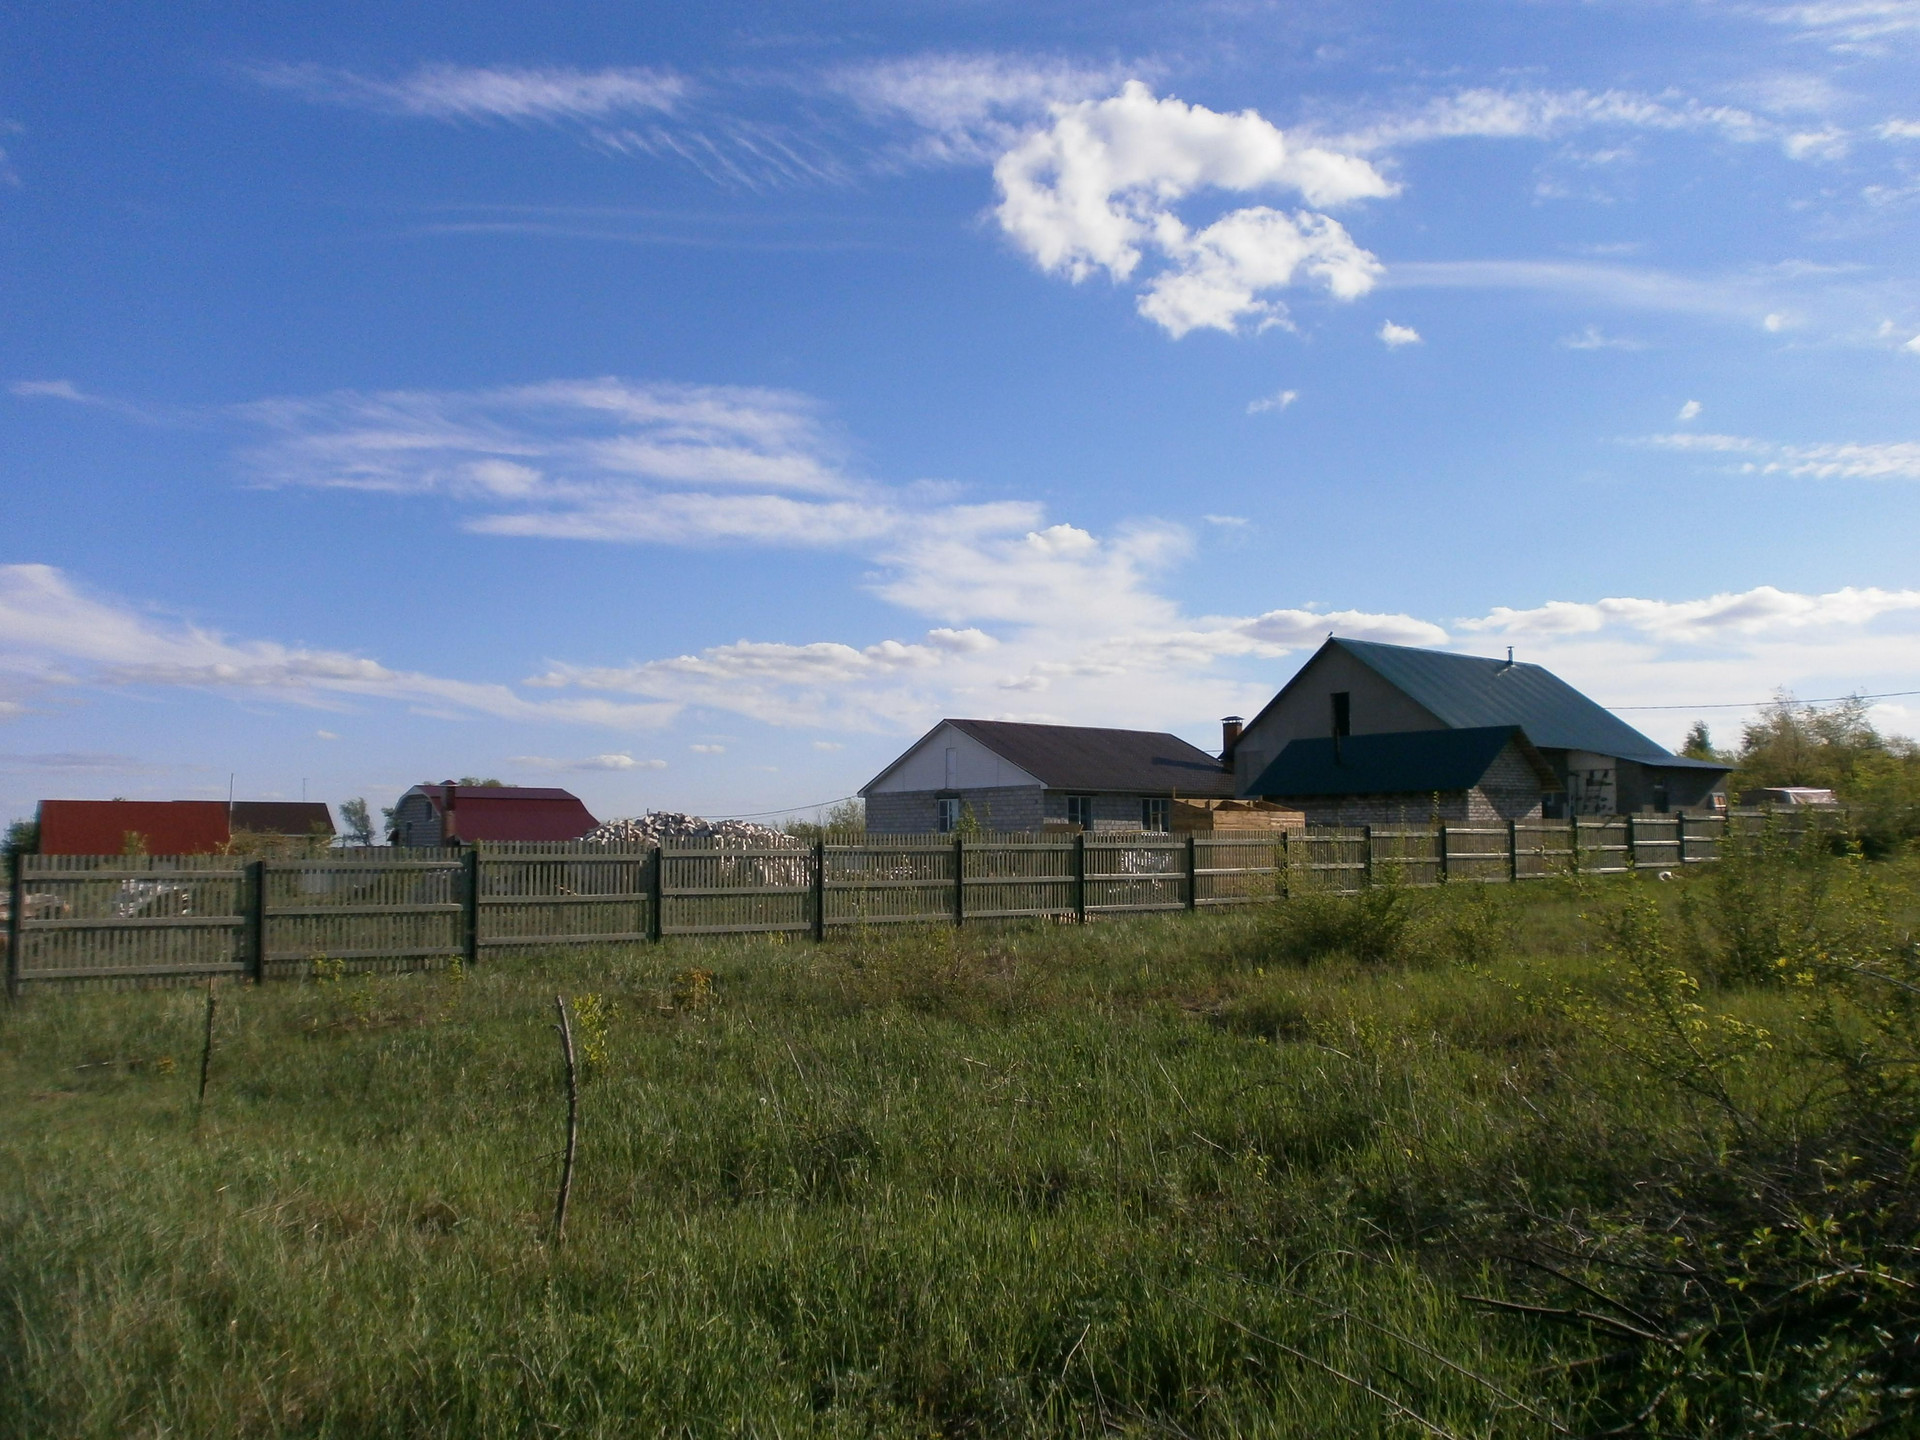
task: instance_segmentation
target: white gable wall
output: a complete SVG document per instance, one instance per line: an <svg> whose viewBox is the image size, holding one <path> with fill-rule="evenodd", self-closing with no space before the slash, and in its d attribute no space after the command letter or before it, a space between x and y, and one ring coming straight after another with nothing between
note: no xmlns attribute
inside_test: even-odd
<svg viewBox="0 0 1920 1440"><path fill-rule="evenodd" d="M868 794L1029 786L1039 788L1041 781L1004 759L972 737L950 725L943 724L899 760L892 769L866 789Z"/></svg>

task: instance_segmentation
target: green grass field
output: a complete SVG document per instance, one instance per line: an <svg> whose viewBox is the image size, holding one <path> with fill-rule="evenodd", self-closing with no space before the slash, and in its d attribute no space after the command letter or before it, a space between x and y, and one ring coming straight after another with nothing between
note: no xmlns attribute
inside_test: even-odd
<svg viewBox="0 0 1920 1440"><path fill-rule="evenodd" d="M1731 877L1409 893L1089 926L854 935L822 946L739 941L505 960L472 972L221 988L205 1111L195 1116L205 992L33 993L0 1020L0 1435L1265 1435L1892 1434L1911 1424L1916 1361L1911 1018L1902 1013L1914 871L1773 856ZM579 1162L564 1245L549 1230L565 1119L552 997L569 996L587 1059ZM1738 974L1738 922L1772 906L1784 965Z"/></svg>

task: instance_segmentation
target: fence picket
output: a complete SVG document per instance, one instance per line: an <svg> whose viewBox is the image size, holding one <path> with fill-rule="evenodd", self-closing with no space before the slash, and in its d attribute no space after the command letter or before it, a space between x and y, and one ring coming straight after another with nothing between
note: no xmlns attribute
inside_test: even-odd
<svg viewBox="0 0 1920 1440"><path fill-rule="evenodd" d="M1389 871L1398 883L1508 882L1571 874L1624 874L1712 862L1728 832L1745 833L1765 817L1740 812L1731 816L1661 815L1474 826L1314 827L1291 835L1118 833L870 836L857 843L732 846L485 845L465 851L345 850L318 857L244 861L218 856L11 857L5 977L10 997L29 983L88 980L134 983L229 973L268 979L303 975L321 958L365 968L410 968L478 958L484 948L651 942L667 936L794 932L819 940L844 927L1104 916L1241 905L1312 890L1352 893Z"/></svg>

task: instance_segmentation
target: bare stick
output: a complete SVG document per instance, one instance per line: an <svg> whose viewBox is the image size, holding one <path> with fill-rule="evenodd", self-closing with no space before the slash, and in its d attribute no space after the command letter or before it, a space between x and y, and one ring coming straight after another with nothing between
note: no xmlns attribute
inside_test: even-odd
<svg viewBox="0 0 1920 1440"><path fill-rule="evenodd" d="M209 1079L211 1054L213 1046L216 1003L215 977L209 976L207 986L207 999L202 1054L200 1062L195 1114L195 1124L197 1129L203 1108Z"/></svg>
<svg viewBox="0 0 1920 1440"><path fill-rule="evenodd" d="M553 1226L555 1247L562 1245L576 1153L578 1121L578 1078L575 1051L565 997L556 994L555 1002L560 1024L556 1027L560 1037L566 1068L567 1106L567 1130L563 1164L556 1203Z"/></svg>

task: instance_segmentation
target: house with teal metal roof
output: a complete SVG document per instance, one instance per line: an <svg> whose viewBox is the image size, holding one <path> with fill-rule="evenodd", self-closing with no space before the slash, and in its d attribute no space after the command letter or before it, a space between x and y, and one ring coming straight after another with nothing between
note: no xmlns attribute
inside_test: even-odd
<svg viewBox="0 0 1920 1440"><path fill-rule="evenodd" d="M1722 807L1727 766L1675 756L1540 665L1424 649L1330 637L1262 711L1239 731L1227 756L1238 796L1276 800L1305 810L1310 820L1422 819L1434 811L1463 820L1617 814Z"/></svg>

